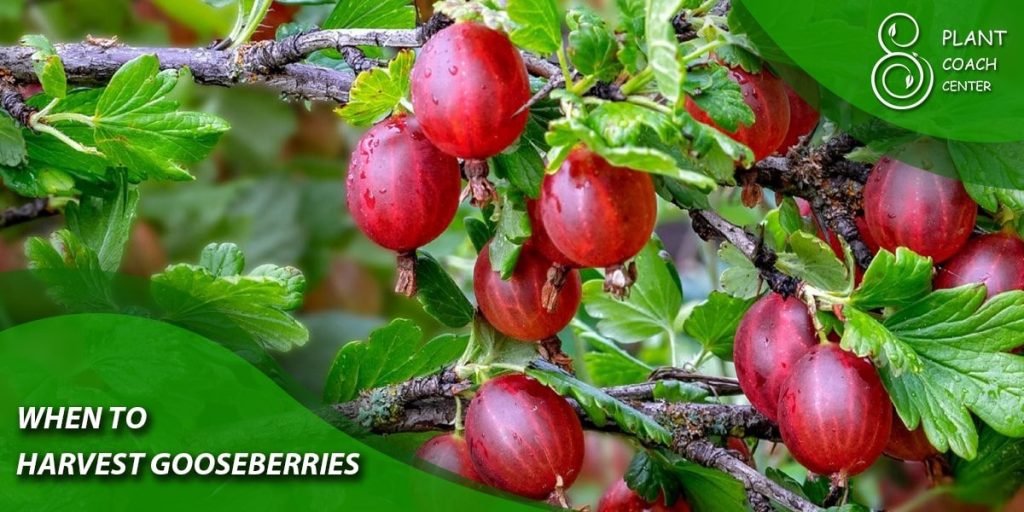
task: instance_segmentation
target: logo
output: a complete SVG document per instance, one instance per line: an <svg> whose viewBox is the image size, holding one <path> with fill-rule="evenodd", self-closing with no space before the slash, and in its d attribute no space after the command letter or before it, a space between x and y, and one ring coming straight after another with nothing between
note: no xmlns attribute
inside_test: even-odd
<svg viewBox="0 0 1024 512"><path fill-rule="evenodd" d="M894 110L910 110L922 104L931 94L934 83L934 74L931 64L915 52L906 53L919 39L920 31L917 21L907 13L893 13L883 20L878 29L878 41L885 55L879 59L873 67L871 79L873 93L881 103Z"/></svg>

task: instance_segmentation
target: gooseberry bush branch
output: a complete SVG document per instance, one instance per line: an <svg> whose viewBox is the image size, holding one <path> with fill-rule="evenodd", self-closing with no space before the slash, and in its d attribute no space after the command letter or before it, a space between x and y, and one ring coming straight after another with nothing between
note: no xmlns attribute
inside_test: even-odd
<svg viewBox="0 0 1024 512"><path fill-rule="evenodd" d="M550 332L520 338L547 340L542 346L515 340L487 309L480 289L476 308L441 261L417 246L392 247L403 260L401 287L452 332L425 340L419 326L401 318L340 349L323 395L336 412L373 433L449 430L456 424L456 403L509 373L524 374L566 398L584 426L626 434L642 449L624 478L648 502L685 495L700 511L713 501L719 510L764 509L774 503L793 510L817 510L822 503L792 489L799 484L780 473L761 474L723 446L731 438L781 439L780 418L720 399L739 393L742 382L699 375L675 361L675 341L683 335L701 345L701 354L731 361L748 311L760 296L797 301L790 308L807 317L794 338L808 347L834 336L846 353L871 359L903 425L925 433L927 442L966 461L990 457L983 442L990 428L1002 436L1024 437L1019 381L1024 362L1005 351L1023 343L1024 292L1008 291L983 304L984 288L976 285L932 292L933 260L903 247L877 251L869 245L860 223L874 150L826 122L787 148L762 144L741 131L762 123L731 73L759 81L771 75L746 36L732 30L722 3L681 0L619 1L617 23L582 8L563 16L549 0L440 2L441 10L466 22L460 28L511 46L514 64L493 69L529 72L511 118L528 117L516 143L484 158L441 151L422 126L431 102L415 89L431 77L459 75L454 64L416 73L430 43L454 22L441 13L415 28L407 5L394 1L398 29L346 26L354 17L335 12L322 27L283 26L276 41L244 42L265 2L244 13L228 41L205 48L134 47L103 38L62 45L29 35L20 46L0 47L0 135L6 136L0 171L6 187L31 201L4 213L0 227L63 211L68 226L48 239L30 239L27 254L35 271L78 270L91 277L69 285L58 274L49 274L63 302L117 310L104 275L118 268L143 181L189 181L188 167L206 158L228 125L216 116L180 109L171 92L183 80L218 87L263 86L290 100L330 103L349 124L371 129L360 170L396 172L369 157L376 142L427 144L405 156L431 159L433 172L449 170L451 184L433 196L457 197L462 169L481 213L465 218L466 232L494 288L530 267L549 314L561 299L570 319L581 302L589 321L573 320L569 327L586 348L579 377L571 373ZM264 349L284 351L307 342L308 332L291 314L301 303L306 280L296 268L266 265L245 272L245 256L233 244L214 244L204 250L198 264L174 264L151 279L158 317L200 330L226 319ZM602 185L613 195L642 181L650 225L638 230L643 246L611 264L576 265L604 268L604 280L591 274L581 285L576 270L548 255L539 265L528 242L541 233L533 202L543 202L549 183L575 165L632 178ZM722 287L684 314L681 279L653 230L654 193L686 212L696 235L721 245ZM739 189L747 206L760 205L765 188L787 197L754 226L731 222L714 208L712 195L729 186ZM646 339L669 345L668 369L647 363L620 346ZM971 193L989 213L1014 204L1015 197L973 187ZM24 101L18 86L39 84L44 92ZM429 212L413 210L402 218L417 222ZM622 216L593 214L608 225ZM498 89L507 80L471 84ZM559 295L568 281L578 297ZM808 201L808 215L790 197Z"/></svg>

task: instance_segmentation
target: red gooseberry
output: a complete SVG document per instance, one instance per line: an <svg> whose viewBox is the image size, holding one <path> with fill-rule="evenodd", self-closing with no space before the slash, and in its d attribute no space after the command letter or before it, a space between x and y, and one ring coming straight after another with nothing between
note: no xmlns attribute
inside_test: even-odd
<svg viewBox="0 0 1024 512"><path fill-rule="evenodd" d="M491 379L482 385L468 407L465 419L466 438L471 459L483 482L499 489L531 499L545 499L560 486L564 489L570 487L579 475L584 457L583 433L580 421L572 407L558 394L533 379L520 374L510 374Z"/></svg>
<svg viewBox="0 0 1024 512"><path fill-rule="evenodd" d="M598 503L597 512L690 512L690 506L681 496L671 505L665 505L664 496L659 496L657 500L653 503L645 501L639 494L629 488L623 479L619 479L616 483L612 484L605 492Z"/></svg>
<svg viewBox="0 0 1024 512"><path fill-rule="evenodd" d="M835 343L817 344L793 366L791 375L783 385L778 407L778 420L781 437L794 459L809 470L818 474L856 475L868 468L881 454L889 438L892 420L892 404L873 365L868 361L842 349Z"/></svg>
<svg viewBox="0 0 1024 512"><path fill-rule="evenodd" d="M1000 293L1011 290L1024 290L1024 241L1017 237L1009 234L998 233L974 237L953 257L939 270L934 282L936 289L952 288L973 283L980 283L986 285L988 298Z"/></svg>
<svg viewBox="0 0 1024 512"><path fill-rule="evenodd" d="M921 461L939 455L938 450L934 448L928 440L922 425L911 432L894 411L892 415L892 425L889 439L884 449L885 454L894 458L907 461Z"/></svg>
<svg viewBox="0 0 1024 512"><path fill-rule="evenodd" d="M489 245L478 255L474 271L474 291L484 317L500 332L523 341L543 340L556 334L571 321L580 304L582 292L578 271L571 270L567 273L563 286L557 291L550 309L545 307L543 293L551 263L528 245L522 249L511 276L506 280L501 279L500 274L491 267Z"/></svg>
<svg viewBox="0 0 1024 512"><path fill-rule="evenodd" d="M573 150L557 172L544 178L541 195L538 204L538 213L546 233L559 252L580 267L607 267L620 264L636 255L650 239L656 219L656 198L652 179L648 174L609 164L605 159L585 147L579 146Z"/></svg>
<svg viewBox="0 0 1024 512"><path fill-rule="evenodd" d="M932 257L936 264L945 261L963 247L971 234L977 216L977 205L971 198L960 181L939 175L884 156L872 169L863 193L866 226L881 248L893 251L901 245L921 255Z"/></svg>
<svg viewBox="0 0 1024 512"><path fill-rule="evenodd" d="M777 408L782 385L790 376L793 366L808 350L819 342L806 305L794 296L786 298L772 291L761 298L745 313L738 326L734 339L734 362L737 376L743 392L757 410L772 420L778 419Z"/></svg>
<svg viewBox="0 0 1024 512"><path fill-rule="evenodd" d="M820 113L806 101L790 86L784 83L785 90L788 101L790 112L790 122L785 136L779 147L780 152L785 153L794 146L799 143L800 137L809 136L818 124L820 119Z"/></svg>
<svg viewBox="0 0 1024 512"><path fill-rule="evenodd" d="M470 458L467 442L463 436L449 433L433 437L421 446L416 453L416 457L428 463L470 480L479 481L480 479Z"/></svg>
<svg viewBox="0 0 1024 512"><path fill-rule="evenodd" d="M444 152L464 159L486 159L499 153L515 141L524 130L529 111L522 108L530 98L529 80L521 56L505 34L474 22L458 22L438 32L424 45L412 69L412 102L427 137Z"/></svg>

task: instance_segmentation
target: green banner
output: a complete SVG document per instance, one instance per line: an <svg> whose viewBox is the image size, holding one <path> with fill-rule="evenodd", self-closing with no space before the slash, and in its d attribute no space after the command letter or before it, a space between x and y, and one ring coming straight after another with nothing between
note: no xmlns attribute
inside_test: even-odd
<svg viewBox="0 0 1024 512"><path fill-rule="evenodd" d="M1019 91L1024 79L1024 16L1017 1L959 2L927 0L839 0L824 2L817 0L737 0L731 16L742 25L767 58L782 68L799 67L822 86L822 112L850 132L873 117L919 134L966 142L1007 142L1024 140L1024 123L1019 122L1024 111L1024 96Z"/></svg>
<svg viewBox="0 0 1024 512"><path fill-rule="evenodd" d="M223 346L184 329L145 318L112 314L80 314L38 320L0 331L0 440L0 510L126 510L130 509L267 510L289 509L356 510L448 510L454 502L471 510L528 510L536 506L494 496L423 471L369 447L331 425L341 421L326 411L313 412L303 407L262 372Z"/></svg>

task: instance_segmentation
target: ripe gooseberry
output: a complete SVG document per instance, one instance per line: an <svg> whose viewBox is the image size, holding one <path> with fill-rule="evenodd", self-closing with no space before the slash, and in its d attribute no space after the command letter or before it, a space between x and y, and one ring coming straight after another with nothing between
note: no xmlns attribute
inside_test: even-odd
<svg viewBox="0 0 1024 512"><path fill-rule="evenodd" d="M598 503L597 512L690 512L690 506L681 496L671 505L665 504L663 495L658 497L657 501L652 503L645 500L637 493L628 487L624 479L619 479L606 490Z"/></svg>
<svg viewBox="0 0 1024 512"><path fill-rule="evenodd" d="M733 139L749 147L753 153L755 160L761 160L778 150L790 127L790 110L783 81L767 70L754 74L737 67L729 69L729 78L739 84L745 101L754 113L755 121L751 126L741 125L733 132L722 131ZM692 98L687 98L685 105L688 112L699 122L721 129Z"/></svg>
<svg viewBox="0 0 1024 512"><path fill-rule="evenodd" d="M1024 241L1012 235L999 233L974 237L951 259L939 270L934 282L936 289L952 288L973 283L980 283L986 285L988 298L1008 290L1024 290Z"/></svg>
<svg viewBox="0 0 1024 512"><path fill-rule="evenodd" d="M415 249L431 241L443 232L451 222L458 207L461 183L461 175L457 160L434 147L423 135L415 117L394 116L374 126L360 140L351 157L346 184L347 205L355 223L366 236L379 245L398 253L400 274L396 291L408 295L415 294Z"/></svg>
<svg viewBox="0 0 1024 512"><path fill-rule="evenodd" d="M892 405L873 365L868 361L842 349L835 343L817 344L793 366L791 375L783 385L778 407L778 421L782 440L794 458L809 470L818 474L856 475L870 466L881 454L889 438L892 419Z"/></svg>
<svg viewBox="0 0 1024 512"><path fill-rule="evenodd" d="M784 154L799 143L800 137L809 136L818 125L820 118L820 113L806 101L789 85L783 82L790 110L790 122L785 136L779 147L779 151Z"/></svg>
<svg viewBox="0 0 1024 512"><path fill-rule="evenodd" d="M428 463L470 480L481 481L470 458L467 442L463 436L449 433L433 437L421 446L416 453L416 457Z"/></svg>
<svg viewBox="0 0 1024 512"><path fill-rule="evenodd" d="M620 265L637 254L649 240L654 228L656 217L656 198L652 179L648 174L612 165L599 155L582 146L574 148L556 173L545 176L538 204L538 212L545 231L556 249L579 267L615 267L607 274L614 275ZM623 280L624 288L631 284L631 279ZM624 294L625 290L613 289L614 293Z"/></svg>
<svg viewBox="0 0 1024 512"><path fill-rule="evenodd" d="M777 408L782 387L790 375L794 364L819 342L806 305L795 297L785 298L779 294L772 292L762 297L749 308L739 324L734 339L734 361L737 377L741 388L755 409L774 421L778 418Z"/></svg>
<svg viewBox="0 0 1024 512"><path fill-rule="evenodd" d="M581 299L581 282L577 271L571 269L566 276L564 285L557 292L549 310L545 305L544 290L552 263L528 245L522 249L511 276L506 280L502 280L500 274L492 268L488 244L478 255L474 270L474 291L484 317L500 332L523 341L538 341L554 336L570 322L578 309Z"/></svg>
<svg viewBox="0 0 1024 512"><path fill-rule="evenodd" d="M940 454L929 442L922 426L913 431L909 430L897 414L893 411L892 418L892 424L889 439L884 449L885 454L894 458L907 461L922 461Z"/></svg>
<svg viewBox="0 0 1024 512"><path fill-rule="evenodd" d="M530 98L529 80L521 56L505 34L474 22L459 22L442 30L429 39L416 59L412 72L412 102L427 137L444 152L464 159L486 159L499 153L515 141L524 130L528 115L528 110L520 111Z"/></svg>
<svg viewBox="0 0 1024 512"><path fill-rule="evenodd" d="M957 252L969 239L977 214L977 205L968 194L960 181L936 174L884 156L872 169L863 193L866 226L881 248L893 251L901 245L921 255L932 257L936 264L944 261Z"/></svg>
<svg viewBox="0 0 1024 512"><path fill-rule="evenodd" d="M470 403L465 418L466 438L471 459L483 482L502 490L532 499L544 499L559 487L569 488L581 471L584 453L583 431L579 419L567 401L550 389L533 379L520 374L512 374L495 378L484 383Z"/></svg>

